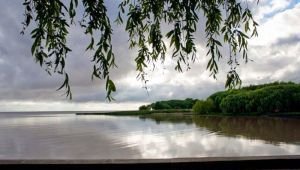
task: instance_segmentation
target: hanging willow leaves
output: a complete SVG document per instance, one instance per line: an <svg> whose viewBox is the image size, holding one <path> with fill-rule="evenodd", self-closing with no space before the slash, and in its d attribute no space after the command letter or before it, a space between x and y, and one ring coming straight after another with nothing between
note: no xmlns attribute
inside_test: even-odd
<svg viewBox="0 0 300 170"><path fill-rule="evenodd" d="M167 50L166 39L170 42L169 47L172 51L172 57L176 62L175 70L182 72L184 67L190 69L190 63L195 61L197 51L195 41L197 37L197 24L205 24L207 54L210 58L207 67L214 79L219 71L218 66L218 62L220 58L227 57L230 68L225 85L228 88L233 88L240 85L241 81L236 71L239 56L247 62L248 39L253 36L257 36L257 28L258 24L254 21L251 11L248 7L247 1L225 0L162 0L158 1L148 0L122 0L119 5L119 12L117 16L116 23L121 24L125 23L125 30L129 36L129 48L133 48L138 50L135 60L139 78L146 83L146 73L145 69L150 64L154 65L159 61L164 63ZM85 30L85 34L90 37L90 42L85 48L93 53L91 57L93 63L92 77L106 80L107 99L112 100L112 92L116 92L116 87L109 75L111 69L116 66L113 48L111 41L113 33L109 16L107 14L107 8L105 3L109 3L109 1L99 0L71 0L67 1L59 0L24 0L23 4L25 8L23 27L22 33L34 21L36 24L31 32L31 36L33 40L31 51L36 60L49 74L56 73L65 75L65 80L59 89L65 88L67 96L72 97L69 81L69 77L65 69L67 55L71 50L67 44L66 39L71 24L76 24L75 18L80 4L84 12L79 24ZM230 54L221 54L222 48L229 47ZM168 29L165 34L162 30L162 25L169 25L163 29ZM207 19L199 20L202 15ZM224 47L224 43L229 44Z"/></svg>

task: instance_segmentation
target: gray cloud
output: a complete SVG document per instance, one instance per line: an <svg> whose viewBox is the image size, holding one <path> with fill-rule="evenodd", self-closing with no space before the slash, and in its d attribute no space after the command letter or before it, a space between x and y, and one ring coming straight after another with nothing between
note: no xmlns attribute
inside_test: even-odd
<svg viewBox="0 0 300 170"><path fill-rule="evenodd" d="M64 96L57 95L63 92L55 92L62 82L63 78L62 76L58 75L49 76L39 65L35 63L33 58L30 53L30 49L32 42L29 34L30 32L30 28L27 29L25 35L23 36L19 34L22 28L21 22L23 21L22 12L10 12L13 11L23 11L22 2L10 1L5 2L1 0L0 6L6 8L0 11L1 16L5 16L0 21L0 81L1 79L0 86L2 89L0 91L0 100L16 100L20 99L24 100L28 99L33 100L37 99L48 100L65 100ZM92 52L84 52L89 40L89 37L85 36L82 29L78 27L71 27L68 42L73 51L68 55L66 69L70 74L71 82L75 99L81 95L85 96L85 93L94 93L100 96L101 101L105 99L104 82L99 80L91 81L92 65L90 55L91 57ZM113 43L116 48L115 52L119 69L115 69L111 71L111 76L113 79L117 79L125 75L129 71L134 69L131 53L127 49L127 35L118 28L116 28L113 38Z"/></svg>
<svg viewBox="0 0 300 170"><path fill-rule="evenodd" d="M272 46L276 46L289 45L295 45L299 44L300 40L300 34L295 34L297 35L292 35L288 37L278 39Z"/></svg>

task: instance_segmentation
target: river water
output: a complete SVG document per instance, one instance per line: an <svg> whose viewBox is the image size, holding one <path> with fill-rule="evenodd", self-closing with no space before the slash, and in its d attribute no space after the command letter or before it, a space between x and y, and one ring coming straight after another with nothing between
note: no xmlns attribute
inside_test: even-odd
<svg viewBox="0 0 300 170"><path fill-rule="evenodd" d="M159 115L148 117L129 116L125 117L96 115L84 116L77 116L74 114L61 114L57 112L56 114L38 113L0 113L0 159L125 159L156 158L199 157L240 156L296 155L300 155L300 119L273 118L253 117L239 117L185 116L181 115L175 116L171 116Z"/></svg>

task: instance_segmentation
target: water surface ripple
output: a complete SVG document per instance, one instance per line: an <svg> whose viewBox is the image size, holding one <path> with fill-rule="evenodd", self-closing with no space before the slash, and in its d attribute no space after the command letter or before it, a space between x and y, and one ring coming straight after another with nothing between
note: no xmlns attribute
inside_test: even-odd
<svg viewBox="0 0 300 170"><path fill-rule="evenodd" d="M99 116L95 115L87 116L77 116L73 114L35 114L0 113L0 159L118 159L161 158L194 157L237 156L256 156L279 155L300 155L300 119L243 117L219 117L187 116L159 116L137 117Z"/></svg>

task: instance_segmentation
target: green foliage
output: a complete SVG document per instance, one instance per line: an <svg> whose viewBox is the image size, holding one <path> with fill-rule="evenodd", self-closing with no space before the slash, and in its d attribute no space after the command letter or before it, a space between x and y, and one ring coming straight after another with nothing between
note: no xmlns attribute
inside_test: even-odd
<svg viewBox="0 0 300 170"><path fill-rule="evenodd" d="M231 94L233 94L237 93L237 90L227 90L229 91L225 91L217 92L208 97L208 99L211 99L214 103L215 107L214 108L214 112L222 112L221 106L220 105L223 99L224 98Z"/></svg>
<svg viewBox="0 0 300 170"><path fill-rule="evenodd" d="M283 85L293 85L296 83L292 82L279 82L277 81L275 82L265 84L253 85L252 85L241 88L243 90L254 90L270 86Z"/></svg>
<svg viewBox="0 0 300 170"><path fill-rule="evenodd" d="M139 107L140 112L142 110L151 110L151 106L149 105L143 105Z"/></svg>
<svg viewBox="0 0 300 170"><path fill-rule="evenodd" d="M205 114L212 113L215 109L215 107L214 103L212 99L210 99L203 101L204 100L199 100L194 104L193 108L193 112L196 113L201 114Z"/></svg>
<svg viewBox="0 0 300 170"><path fill-rule="evenodd" d="M293 111L295 111L300 110L300 93L295 93L292 95L293 101L292 106L291 106Z"/></svg>
<svg viewBox="0 0 300 170"><path fill-rule="evenodd" d="M208 98L213 101L216 106L216 110L217 112L221 111L225 113L262 113L283 112L287 112L300 111L300 85L290 82L274 82L274 83L258 85L254 86L253 85L246 87L242 88L239 90L233 90L215 93Z"/></svg>
<svg viewBox="0 0 300 170"><path fill-rule="evenodd" d="M196 36L197 26L201 21L205 25L207 54L210 57L207 68L215 79L218 72L218 60L223 57L222 51L223 43L228 44L230 53L227 58L230 69L225 86L231 88L240 85L241 81L235 69L239 64L236 56L242 56L246 63L248 60L247 53L248 39L252 36L257 36L257 28L258 24L254 21L250 10L246 1L221 0L215 1L205 0L201 1L197 0L162 0L158 1L140 0L122 0L119 5L119 12L116 22L120 24L124 22L122 16L126 15L125 31L129 33L129 48L134 48L139 50L135 60L139 78L146 84L145 69L149 64L155 65L156 61L164 62L165 60L167 49L165 41L170 41L170 48L173 52L172 57L176 62L175 70L182 72L184 64L188 70L190 67L190 62L194 62L196 58L196 46L194 41ZM22 32L30 25L32 20L35 22L31 34L33 42L31 51L37 62L50 74L57 73L65 75L65 80L61 88L66 87L67 96L72 97L68 76L65 70L66 58L71 49L68 47L66 39L69 33L70 25L75 25L75 17L79 8L79 0L73 0L65 1L61 0L24 0L25 13L24 28ZM109 72L115 65L115 57L111 41L111 37L113 33L110 19L107 14L107 9L104 0L80 0L83 12L83 16L78 25L84 29L84 33L91 38L86 50L92 51L93 72L92 77L106 80L107 99L112 100L112 92L117 91L114 82L110 79ZM165 33L161 30L162 25L169 25ZM198 20L203 15L205 19Z"/></svg>
<svg viewBox="0 0 300 170"><path fill-rule="evenodd" d="M146 107L152 108L154 110L159 110L182 109L192 109L192 108L196 101L196 99L188 98L184 100L173 100L163 101L159 101L152 103Z"/></svg>

